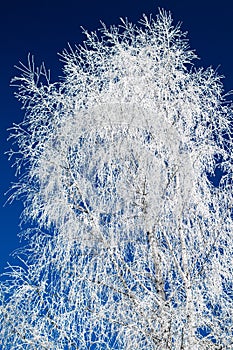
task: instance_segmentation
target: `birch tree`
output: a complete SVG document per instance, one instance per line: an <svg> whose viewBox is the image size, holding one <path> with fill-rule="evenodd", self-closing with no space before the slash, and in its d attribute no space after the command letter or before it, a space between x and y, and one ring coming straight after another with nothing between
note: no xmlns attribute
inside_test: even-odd
<svg viewBox="0 0 233 350"><path fill-rule="evenodd" d="M232 217L232 108L224 95L221 79L212 68L202 69L194 67L195 53L189 47L187 39L178 26L174 26L170 14L162 11L155 19L144 16L136 27L124 19L119 27L102 27L100 33L86 32L85 44L64 51L61 56L64 63L64 79L58 83L50 83L49 75L44 66L35 68L33 58L29 57L28 66L20 64L21 76L12 80L18 88L17 96L25 111L24 121L12 128L12 137L16 146L9 153L16 166L19 181L13 185L10 200L20 198L24 204L22 223L26 228L21 234L28 243L16 253L20 261L19 266L12 266L1 283L0 326L0 343L2 349L65 349L69 350L102 349L164 349L233 349ZM220 169L220 180L215 182L216 169Z"/></svg>

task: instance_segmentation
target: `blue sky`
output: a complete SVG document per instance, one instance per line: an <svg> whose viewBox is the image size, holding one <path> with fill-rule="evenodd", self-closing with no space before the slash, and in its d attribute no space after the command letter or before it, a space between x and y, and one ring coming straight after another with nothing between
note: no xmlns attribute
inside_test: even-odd
<svg viewBox="0 0 233 350"><path fill-rule="evenodd" d="M20 61L26 63L29 52L35 56L35 60L38 65L43 61L51 71L51 79L56 82L62 74L62 65L57 54L67 47L68 42L72 45L81 43L84 38L80 26L93 30L100 27L100 20L108 24L119 24L119 17L126 17L133 22L137 22L143 13L155 15L158 11L158 7L171 11L175 22L183 22L182 29L187 32L191 48L195 49L200 59L196 64L206 67L211 65L218 70L219 74L224 75L224 85L226 92L233 89L233 23L232 19L233 5L232 0L215 1L211 0L120 0L85 0L42 0L38 1L32 0L13 0L9 1L2 1L0 7L0 41L1 45L0 66L0 175L0 218L1 222L0 239L0 273L9 260L14 265L14 260L8 255L20 245L17 235L20 231L18 226L20 214L22 210L22 203L16 202L10 205L3 206L7 198L4 194L9 188L12 181L15 181L14 172L4 153L12 146L7 140L9 133L6 129L12 126L14 122L19 122L23 117L23 113L20 109L20 105L13 95L14 89L9 86L10 79L18 74L14 66Z"/></svg>

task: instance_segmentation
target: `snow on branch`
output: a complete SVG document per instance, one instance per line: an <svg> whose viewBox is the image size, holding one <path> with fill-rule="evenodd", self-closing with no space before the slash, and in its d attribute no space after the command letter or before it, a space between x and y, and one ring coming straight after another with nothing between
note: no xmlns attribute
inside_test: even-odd
<svg viewBox="0 0 233 350"><path fill-rule="evenodd" d="M27 227L25 236L28 242L27 248L17 252L25 268L12 268L7 281L1 283L0 343L3 349L165 349L231 349L233 330L232 317L232 250L232 107L224 97L221 79L211 67L206 70L193 68L196 57L180 27L173 24L171 14L161 10L156 19L144 16L137 27L122 18L120 27L102 27L99 33L85 31L86 41L80 46L63 51L61 55L64 65L64 81L52 85L44 65L36 69L33 57L29 56L28 65L20 64L21 77L12 79L18 90L16 95L25 109L25 117L21 124L13 126L11 138L15 140L15 145L9 153L22 175L14 186L10 199L22 198L24 205L22 219ZM215 182L216 170L221 168L219 181Z"/></svg>

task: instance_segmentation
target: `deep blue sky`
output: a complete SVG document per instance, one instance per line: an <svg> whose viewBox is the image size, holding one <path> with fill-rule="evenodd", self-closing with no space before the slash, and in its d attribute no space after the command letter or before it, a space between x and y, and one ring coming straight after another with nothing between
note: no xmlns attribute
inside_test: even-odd
<svg viewBox="0 0 233 350"><path fill-rule="evenodd" d="M19 216L23 206L18 202L2 207L7 198L4 194L14 180L14 171L11 167L4 152L10 148L10 143L6 141L9 134L6 130L15 122L19 122L23 116L20 105L13 95L13 88L9 87L10 79L18 73L14 67L20 61L26 63L29 51L35 56L36 63L40 64L43 60L51 72L52 81L58 80L62 73L62 65L57 54L67 47L68 41L72 46L76 43L81 43L84 38L79 26L92 30L100 28L100 19L108 25L119 23L119 17L128 17L129 21L137 22L143 13L155 15L158 11L158 7L164 8L171 11L175 22L183 21L182 29L188 32L191 48L195 49L201 59L197 64L206 67L212 65L215 69L220 65L217 71L225 76L224 83L226 92L233 89L233 22L232 18L233 8L233 0L223 0L219 1L209 0L133 0L66 0L62 1L46 0L10 0L1 2L0 9L0 42L1 46L0 63L0 161L1 165L0 180L0 218L1 222L0 241L0 273L8 261L15 262L8 255L20 245L17 235L19 231Z"/></svg>

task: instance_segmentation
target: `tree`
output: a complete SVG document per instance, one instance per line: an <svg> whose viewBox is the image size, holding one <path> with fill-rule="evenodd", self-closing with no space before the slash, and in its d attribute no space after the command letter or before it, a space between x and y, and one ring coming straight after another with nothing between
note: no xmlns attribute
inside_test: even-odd
<svg viewBox="0 0 233 350"><path fill-rule="evenodd" d="M22 76L13 80L18 87L17 95L25 110L25 119L18 125L14 125L12 133L18 148L9 152L15 160L18 173L22 172L10 199L21 198L26 206L21 217L27 228L22 234L28 242L26 247L17 252L20 262L19 267L12 267L6 280L1 283L0 342L2 349L211 349L233 349L232 224L232 108L223 95L223 88L220 77L210 67L206 70L193 68L194 52L189 49L187 41L179 26L173 26L170 14L161 10L156 20L144 16L138 27L123 20L120 27L102 28L100 37L95 33L86 33L87 39L83 46L63 51L65 79L59 83L50 83L48 73L43 65L37 70L31 57L28 66L21 65ZM217 169L221 169L219 183L213 181Z"/></svg>

